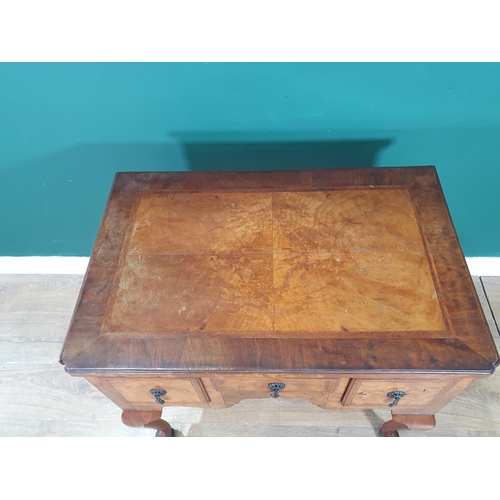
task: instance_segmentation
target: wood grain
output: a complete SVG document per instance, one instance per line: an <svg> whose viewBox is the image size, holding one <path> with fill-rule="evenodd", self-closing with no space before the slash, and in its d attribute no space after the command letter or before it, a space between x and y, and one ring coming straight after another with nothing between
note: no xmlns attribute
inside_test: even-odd
<svg viewBox="0 0 500 500"><path fill-rule="evenodd" d="M492 335L495 340L500 339L499 333L497 328L497 324L493 315L492 312L491 306L494 306L498 303L500 303L500 296L496 297L493 289L493 294L489 288L489 286L485 280L489 278L476 276L472 276L473 282L483 311ZM490 302L489 302L485 292L487 286L490 293Z"/></svg>
<svg viewBox="0 0 500 500"><path fill-rule="evenodd" d="M0 364L56 364L61 348L61 342L33 341L18 341L15 339L11 341L5 340L0 340Z"/></svg>
<svg viewBox="0 0 500 500"><path fill-rule="evenodd" d="M81 286L82 280L82 275L0 275L0 315L8 315L10 321L14 320L18 315L35 315L39 316L49 315L53 317L63 314L67 318L68 310L73 308Z"/></svg>
<svg viewBox="0 0 500 500"><path fill-rule="evenodd" d="M430 272L424 255L399 252L397 257L392 253L361 253L327 253L281 254L275 255L274 270L274 287L276 291L275 308L275 329L280 330L330 331L333 338L336 331L360 331L373 332L374 336L383 331L398 331L447 330L442 314ZM443 332L440 336L448 336Z"/></svg>
<svg viewBox="0 0 500 500"><path fill-rule="evenodd" d="M423 239L436 280L438 291L442 301L442 306L450 322L450 326L461 341L477 353L492 363L492 369L500 362L497 351L483 313L459 243L440 183L436 174L436 182L425 185L418 183L414 183L410 190L412 200L418 219Z"/></svg>
<svg viewBox="0 0 500 500"><path fill-rule="evenodd" d="M459 245L434 167L409 168L332 169L328 171L220 173L180 172L120 173L116 176L62 358L71 373L105 370L226 370L273 371L278 368L291 371L416 370L490 372L499 359Z"/></svg>
<svg viewBox="0 0 500 500"><path fill-rule="evenodd" d="M300 378L284 374L267 374L265 375L239 376L240 375L217 376L213 377L214 385L221 393L226 404L233 405L245 399L260 399L270 397L271 391L269 387L269 383L276 382L280 382L285 384L284 388L279 391L279 398L306 399L321 408L325 408L327 401L332 405L336 403L340 403L340 392L336 390L339 385L339 380L335 379L321 378L312 376ZM334 400L337 395L337 401Z"/></svg>
<svg viewBox="0 0 500 500"><path fill-rule="evenodd" d="M46 364L38 362L48 355L39 339L49 337L50 329L38 337L26 329L27 322L20 323L16 314L5 315L2 332L6 341L22 338L26 339L21 345L31 353L16 360L14 354L9 365L0 366L0 436L19 436L151 437L155 432L149 429L134 429L126 427L120 421L121 410L82 378L68 376L56 361ZM357 436L375 437L381 425L390 418L390 410L353 410L333 411L321 409L307 401L281 398L277 400L268 398L245 400L225 410L178 407L163 408L163 417L176 429L178 436L318 436L330 437ZM491 377L475 381L440 411L436 418L437 426L429 432L404 431L404 436L432 437L437 436L468 437L478 436L500 437L500 372L496 371ZM69 322L75 304L66 304L66 293L55 293L43 308L34 299L27 308L22 295L12 290L24 290L30 277L0 276L6 294L12 286L10 309L23 310L32 320L33 329L37 317L44 318L46 325ZM42 282L60 281L66 283L60 290L75 286L72 293L75 302L82 276L32 276L33 282L40 286L40 302L49 300L41 291L58 289ZM498 296L489 297L493 307L500 307ZM487 316L489 311L486 299L481 299Z"/></svg>
<svg viewBox="0 0 500 500"><path fill-rule="evenodd" d="M152 376L154 377L137 377L131 380L125 377L110 378L106 381L126 399L135 405L148 405L153 409L161 409L162 405L155 403L155 398L151 395L150 390L155 389L165 390L166 394L160 398L165 402L163 404L169 405L175 402L176 406L180 406L192 404L200 404L204 405L208 402L199 395L196 389L197 380L181 379L168 379Z"/></svg>
<svg viewBox="0 0 500 500"><path fill-rule="evenodd" d="M102 328L109 331L200 331L271 330L273 321L272 278L272 254L217 254L158 256L129 256L124 265L116 298L109 318Z"/></svg>
<svg viewBox="0 0 500 500"><path fill-rule="evenodd" d="M82 276L74 275L0 275L0 364L53 364L57 363L62 341L67 333L72 311L82 283Z"/></svg>
<svg viewBox="0 0 500 500"><path fill-rule="evenodd" d="M266 173L261 175L231 174L221 181L215 174L189 175L140 174L146 185L134 173L117 178L113 189L116 194L108 208L92 259L99 271L87 274L79 308L74 320L75 344L65 349L65 358L83 366L90 358L114 372L129 368L131 351L154 372L160 366L167 371L179 361L184 367L219 369L224 366L244 368L316 370L334 365L345 371L365 360L361 370L367 385L375 383L378 367L434 367L455 370L468 364L471 370L486 371L493 358L482 307L490 329L494 321L484 296L471 293L478 280L471 280L461 258L458 244L432 169L413 169L410 177L407 169L356 169L346 172ZM113 282L114 272L130 258L148 257L141 254L123 254L132 235L131 221L137 208L136 196L140 191L153 198L163 189L197 191L221 185L230 200L237 182L240 194L258 194L264 188L273 200L292 187L307 198L311 191L317 191L305 204L304 213L314 213L327 232L333 230L328 216L336 209L323 193L345 191L347 200L337 207L339 213L356 205L348 200L354 186L364 186L365 193L382 191L365 187L368 182L374 186L410 194L413 213L419 222L418 228L432 280L424 280L435 292L441 307L448 337L419 339L419 353L407 348L409 337L361 338L344 331L338 339L239 338L236 330L229 333L232 338L184 338L176 334L170 339L129 338L126 330L115 332L117 339L123 333L123 351L116 350L116 341L99 330L113 303L112 293L119 289L119 281ZM0 295L0 348L4 347L0 380L0 435L153 435L154 431L143 429L129 429L120 424L120 409L82 378L69 376L51 357L55 347L62 339L62 326L69 323L82 277L37 277L30 283L29 278L7 279ZM227 409L166 407L162 416L183 435L376 435L383 422L390 418L389 411L369 409L326 411L304 400L281 397L277 399L246 399ZM423 434L409 430L404 435L433 436L500 436L500 374L496 372L491 377L478 379L457 395L445 387L443 391L455 398L438 413L436 429ZM261 245L268 237L266 224L240 248L239 256L272 255L271 269L275 271L277 262L308 253L301 249L300 229L287 240L275 232L273 246L279 239L285 251L266 252ZM350 230L347 221L339 236L339 242L363 225L363 217L373 217L375 212L366 200L359 199L360 206L368 207L366 216L347 211L359 224ZM493 311L498 311L497 277L484 280ZM409 235L397 224L389 226L394 245L400 245ZM215 255L219 258L236 252L202 251L190 255ZM212 398L216 392L204 376L204 386ZM315 256L325 254L318 231L319 251L308 252ZM355 252L362 256L390 253L386 249L377 252ZM416 249L404 253L421 256L420 250ZM432 384L432 374L428 374L424 385ZM340 399L343 392L334 389L335 396ZM251 252L252 245L258 245L259 251ZM129 381L122 390L131 391ZM195 330L203 335L211 330ZM221 288L228 288L229 277ZM303 397L310 397L309 386ZM72 304L66 302L72 292ZM240 281L249 282L244 274ZM321 272L317 280L325 279ZM188 255L179 253L168 257Z"/></svg>
<svg viewBox="0 0 500 500"><path fill-rule="evenodd" d="M63 367L57 364L46 365L38 364L11 364L2 366L1 372L0 395L0 420L30 419L37 420L41 418L51 420L84 420L95 418L105 420L114 420L116 416L116 406L105 398L83 378L71 377L64 371Z"/></svg>
<svg viewBox="0 0 500 500"><path fill-rule="evenodd" d="M5 340L11 342L36 341L54 341L61 342L66 335L73 309L81 287L83 277L79 275L0 275L0 341Z"/></svg>
<svg viewBox="0 0 500 500"><path fill-rule="evenodd" d="M406 407L423 406L427 406L449 385L453 386L456 381L447 379L441 380L399 380L395 379L386 381L358 380L353 382L345 396L344 404L347 406L369 408L389 408L389 404L395 401L387 395L393 391L401 391L405 393L397 405L392 410L404 413Z"/></svg>
<svg viewBox="0 0 500 500"><path fill-rule="evenodd" d="M410 197L407 188L391 189L372 189L368 187L364 189L350 189L327 191L273 193L274 250L281 252L394 252L414 252L424 255L424 249Z"/></svg>
<svg viewBox="0 0 500 500"><path fill-rule="evenodd" d="M290 392L329 392L334 390L338 383L338 379L314 376L297 378L291 375L283 374L279 374L253 375L249 376L239 375L217 375L213 377L217 389L221 391L227 390L248 392L249 391L260 391L263 397L268 397L271 391L268 386L270 382L285 382L285 388L280 391L280 396L286 397L286 394Z"/></svg>
<svg viewBox="0 0 500 500"><path fill-rule="evenodd" d="M263 251L268 252L272 250L272 228L271 195L266 193L167 193L141 195L135 216L132 234L128 245L127 254L155 255L170 254L236 252L254 252Z"/></svg>
<svg viewBox="0 0 500 500"><path fill-rule="evenodd" d="M498 329L500 324L500 277L493 277L481 277L481 281L488 298L488 306L487 311L490 315L494 321L495 328L492 328L492 332L496 338L500 333Z"/></svg>
<svg viewBox="0 0 500 500"><path fill-rule="evenodd" d="M156 338L125 338L104 336L74 357L70 367L66 368L68 372L83 375L114 372L130 372L133 365L140 365L142 371L153 373L161 370L183 374L198 372L202 375L220 371L259 372L276 372L286 367L287 371L298 373L310 372L348 375L362 368L367 373L384 373L388 370L404 373L417 370L422 373L433 372L444 372L460 370L472 374L490 374L491 362L478 354L458 339L409 338L403 337L374 339L372 334L370 338L309 339L305 338L187 338L160 339ZM130 359L130 351L134 352L134 359ZM402 351L405 356L395 354Z"/></svg>

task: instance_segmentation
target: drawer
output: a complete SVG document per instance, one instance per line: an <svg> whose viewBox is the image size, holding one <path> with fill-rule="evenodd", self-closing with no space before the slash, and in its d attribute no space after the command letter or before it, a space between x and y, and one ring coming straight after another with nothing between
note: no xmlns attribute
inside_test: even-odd
<svg viewBox="0 0 500 500"><path fill-rule="evenodd" d="M139 409L145 407L152 408L166 406L206 406L209 401L206 392L199 379L193 378L142 377L117 377L115 378L107 378L106 382L128 402L132 404ZM159 401L151 392L151 390L165 391L165 394L159 395Z"/></svg>
<svg viewBox="0 0 500 500"><path fill-rule="evenodd" d="M245 392L252 391L262 392L263 395L269 396L270 389L268 383L284 383L285 387L279 391L279 395L283 397L290 394L306 392L329 392L337 385L338 379L297 378L286 375L254 375L252 376L220 376L214 377L214 381L218 390L243 391Z"/></svg>
<svg viewBox="0 0 500 500"><path fill-rule="evenodd" d="M324 408L329 400L337 400L340 405L341 389L338 379L333 379L274 374L258 374L254 375L246 375L216 376L212 378L215 387L222 395L226 404L231 405L245 399L257 399L274 397L274 399L281 398L288 398L308 400L317 405ZM284 385L278 391L274 391L269 385L275 383Z"/></svg>
<svg viewBox="0 0 500 500"><path fill-rule="evenodd" d="M457 380L445 379L431 379L409 380L405 379L377 380L371 380L353 379L350 384L342 400L344 406L363 408L380 408L391 409L395 411L400 409L426 406L430 404L444 391L455 384ZM397 401L397 405L388 406L396 401L394 397L389 397L389 393L399 393L404 393L404 395L400 394L401 398Z"/></svg>

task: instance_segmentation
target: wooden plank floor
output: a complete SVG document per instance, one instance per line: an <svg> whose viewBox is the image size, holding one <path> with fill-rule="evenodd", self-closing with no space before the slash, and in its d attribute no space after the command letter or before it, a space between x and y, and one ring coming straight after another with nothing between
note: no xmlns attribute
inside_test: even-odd
<svg viewBox="0 0 500 500"><path fill-rule="evenodd" d="M0 436L99 436L146 437L155 434L152 430L127 428L120 422L121 410L83 379L69 376L57 361L83 278L79 275L0 275ZM390 418L390 412L385 410L345 411L329 411L320 409L306 401L264 399L244 401L228 409L223 410L183 408L165 408L163 414L180 436L375 436L383 422ZM430 432L402 432L401 436L500 436L500 369L488 379L475 382L437 414L437 427ZM500 277L475 277L474 280L487 318L498 348L500 344L497 324L500 320Z"/></svg>

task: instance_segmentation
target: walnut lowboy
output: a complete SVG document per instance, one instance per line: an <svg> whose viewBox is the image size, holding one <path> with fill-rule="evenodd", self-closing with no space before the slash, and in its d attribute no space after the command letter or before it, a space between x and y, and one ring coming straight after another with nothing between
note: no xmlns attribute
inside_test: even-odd
<svg viewBox="0 0 500 500"><path fill-rule="evenodd" d="M160 172L120 173L116 176L60 360L69 374L85 378L123 410L123 424L157 429L157 436L173 436L173 429L160 417L163 406L226 408L248 398L304 398L321 408L332 410L382 408L391 409L393 418L381 427L383 436L397 436L399 430L433 429L436 413L474 380L491 375L498 362L498 355L462 254L434 167L408 167L260 172Z"/></svg>

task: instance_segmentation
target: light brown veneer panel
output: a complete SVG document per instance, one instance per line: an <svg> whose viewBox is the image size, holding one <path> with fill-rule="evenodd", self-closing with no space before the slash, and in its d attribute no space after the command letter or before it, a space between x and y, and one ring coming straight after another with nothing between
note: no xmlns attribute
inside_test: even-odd
<svg viewBox="0 0 500 500"><path fill-rule="evenodd" d="M360 252L379 251L424 253L423 245L410 197L407 188L391 188L375 190L369 189L350 189L321 192L292 192L274 193L273 198L274 244L275 251L311 252L319 251L339 251Z"/></svg>
<svg viewBox="0 0 500 500"><path fill-rule="evenodd" d="M142 195L139 200L135 217L135 221L128 247L127 254L177 254L206 252L210 253L229 252L249 252L272 251L272 226L271 193L218 193L161 193Z"/></svg>
<svg viewBox="0 0 500 500"><path fill-rule="evenodd" d="M281 382L285 383L285 387L280 391L280 396L288 392L297 393L324 392L334 391L338 383L338 379L334 379L314 377L301 377L285 374L266 374L240 375L236 375L218 375L214 377L214 381L219 391L234 391L236 392L261 391L264 397L269 397L271 391L267 384L274 382Z"/></svg>
<svg viewBox="0 0 500 500"><path fill-rule="evenodd" d="M190 254L192 255L128 256L125 261L113 308L103 330L111 331L170 331L217 330L221 331L236 330L271 330L273 322L272 287L272 254Z"/></svg>
<svg viewBox="0 0 500 500"><path fill-rule="evenodd" d="M397 407L393 407L395 412L404 407L409 406L427 405L440 393L448 386L451 386L456 382L450 379L424 380L415 381L409 380L397 380L383 381L359 380L355 381L343 402L347 406L355 406L373 408L389 408L388 404L393 402L393 398L388 397L388 394L393 391L403 391L405 394L398 403Z"/></svg>
<svg viewBox="0 0 500 500"><path fill-rule="evenodd" d="M155 403L155 397L151 395L150 389L163 389L167 393L160 397L168 404L172 401L180 405L188 403L205 403L197 393L191 380L183 379L172 380L159 377L144 377L132 379L124 378L111 378L106 381L131 403L139 403L149 404L154 407ZM160 410L162 405L157 405Z"/></svg>
<svg viewBox="0 0 500 500"><path fill-rule="evenodd" d="M445 324L425 255L399 252L395 254L389 253L338 253L274 254L275 319L275 330L331 331L334 337L336 331L399 331L446 330Z"/></svg>

